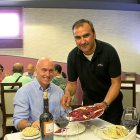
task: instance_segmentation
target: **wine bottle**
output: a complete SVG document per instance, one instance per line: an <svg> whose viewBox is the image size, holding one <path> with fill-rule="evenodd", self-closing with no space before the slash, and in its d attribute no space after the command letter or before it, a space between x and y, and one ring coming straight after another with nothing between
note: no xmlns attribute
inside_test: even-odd
<svg viewBox="0 0 140 140"><path fill-rule="evenodd" d="M40 128L41 130L40 129L41 135L41 140L53 140L53 117L51 113L49 111L48 95L48 94L45 90L44 95L44 111L42 115L41 113L40 120Z"/></svg>

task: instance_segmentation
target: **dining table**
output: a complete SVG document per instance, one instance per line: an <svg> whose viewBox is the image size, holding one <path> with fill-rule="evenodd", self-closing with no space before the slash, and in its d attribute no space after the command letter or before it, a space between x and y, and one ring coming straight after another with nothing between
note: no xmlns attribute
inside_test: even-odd
<svg viewBox="0 0 140 140"><path fill-rule="evenodd" d="M74 140L103 140L99 138L97 139L97 138L95 134L95 129L102 126L112 125L112 124L99 118L96 118L90 121L88 126L84 126L86 127L85 131L79 134L78 136L79 137L75 139L74 137L78 137L77 136L73 136L73 139ZM4 140L24 140L20 137L21 133L22 132L18 132L16 133L6 134L4 138ZM135 127L132 134L128 136L129 135L127 135L125 140L140 140L139 138L136 138L136 127ZM54 140L62 140L62 137L54 134ZM41 138L39 137L34 140L41 140Z"/></svg>

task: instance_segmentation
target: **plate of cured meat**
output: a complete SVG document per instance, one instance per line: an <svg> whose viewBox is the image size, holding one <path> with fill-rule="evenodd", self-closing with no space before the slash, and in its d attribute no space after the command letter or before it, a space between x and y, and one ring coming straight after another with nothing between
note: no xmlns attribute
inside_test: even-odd
<svg viewBox="0 0 140 140"><path fill-rule="evenodd" d="M102 107L87 106L83 106L81 107L80 107L76 109L71 111L69 114L71 118L71 121L80 122L82 122L92 120L100 116L104 113L104 111Z"/></svg>

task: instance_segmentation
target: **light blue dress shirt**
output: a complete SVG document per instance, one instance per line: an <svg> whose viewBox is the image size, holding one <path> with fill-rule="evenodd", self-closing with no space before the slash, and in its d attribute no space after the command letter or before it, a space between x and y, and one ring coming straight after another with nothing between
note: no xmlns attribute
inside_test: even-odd
<svg viewBox="0 0 140 140"><path fill-rule="evenodd" d="M36 78L31 82L20 88L17 92L13 100L14 109L13 122L16 129L17 129L17 125L19 122L20 121L24 119L24 120L28 120L29 122L33 122L37 120L39 120L40 116L43 112L43 98L44 96L43 89L39 83L38 82ZM63 90L58 86L52 83L50 83L49 87L45 90L48 92L49 106L49 111L54 117L55 108L59 106L61 106L60 101L61 98L64 94Z"/></svg>

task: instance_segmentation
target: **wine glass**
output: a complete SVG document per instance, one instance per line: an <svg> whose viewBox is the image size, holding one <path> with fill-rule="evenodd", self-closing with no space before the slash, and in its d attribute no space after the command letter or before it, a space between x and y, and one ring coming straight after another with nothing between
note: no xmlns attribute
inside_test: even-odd
<svg viewBox="0 0 140 140"><path fill-rule="evenodd" d="M126 129L127 128L129 131L130 133L132 129L137 125L138 125L139 121L139 117L137 109L133 107L127 107L126 109L125 107L122 117L122 122Z"/></svg>
<svg viewBox="0 0 140 140"><path fill-rule="evenodd" d="M69 123L69 113L67 108L64 109L62 106L58 106L60 107L56 107L54 115L55 124L57 125L57 128L58 126L61 130L62 138L64 138L63 135L64 129ZM67 129L64 130L67 131Z"/></svg>

